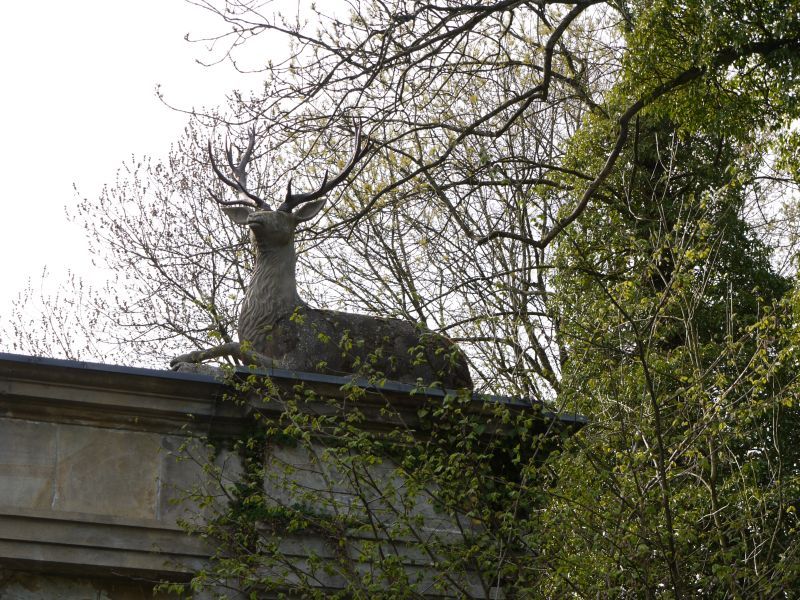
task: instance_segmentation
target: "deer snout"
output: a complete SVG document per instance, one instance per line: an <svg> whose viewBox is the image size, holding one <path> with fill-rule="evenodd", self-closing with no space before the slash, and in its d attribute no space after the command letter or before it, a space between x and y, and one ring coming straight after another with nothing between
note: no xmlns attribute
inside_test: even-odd
<svg viewBox="0 0 800 600"><path fill-rule="evenodd" d="M257 210L250 213L246 220L246 224L252 228L256 225L272 230L291 230L295 227L295 222L291 214L276 211L264 210Z"/></svg>
<svg viewBox="0 0 800 600"><path fill-rule="evenodd" d="M267 211L252 211L248 216L245 223L250 229L262 228L266 227L269 219Z"/></svg>
<svg viewBox="0 0 800 600"><path fill-rule="evenodd" d="M257 223L263 220L264 217L267 213L267 211L257 210L253 210L247 215L246 224L251 225L249 224Z"/></svg>
<svg viewBox="0 0 800 600"><path fill-rule="evenodd" d="M246 224L249 228L254 239L261 245L267 244L269 246L285 245L291 242L293 237L295 223L291 215L287 213L283 213L272 211L254 211L247 217Z"/></svg>

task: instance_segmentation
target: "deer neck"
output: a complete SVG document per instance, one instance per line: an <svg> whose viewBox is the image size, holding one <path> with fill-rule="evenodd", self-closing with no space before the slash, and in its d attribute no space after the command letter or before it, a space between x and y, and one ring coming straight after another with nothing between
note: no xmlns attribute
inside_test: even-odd
<svg viewBox="0 0 800 600"><path fill-rule="evenodd" d="M305 305L297 293L296 277L295 272L296 254L292 243L282 246L265 248L257 246L256 253L256 266L245 299L245 305L242 309L253 313L254 317L263 324L273 322L282 316L293 313L296 308Z"/></svg>

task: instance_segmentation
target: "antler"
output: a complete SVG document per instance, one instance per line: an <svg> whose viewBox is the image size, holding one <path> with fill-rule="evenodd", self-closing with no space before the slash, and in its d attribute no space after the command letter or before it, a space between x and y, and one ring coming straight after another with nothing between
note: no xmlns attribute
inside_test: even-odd
<svg viewBox="0 0 800 600"><path fill-rule="evenodd" d="M248 145L245 151L240 154L238 165L234 165L233 152L231 143L227 142L225 153L229 167L234 177L233 181L222 173L215 161L210 139L208 143L208 151L213 171L219 179L236 191L239 196L239 200L227 201L221 199L208 188L209 193L215 201L222 205L229 206L235 206L239 205L252 206L265 210L271 210L267 203L261 198L247 190L247 167L251 159L255 143L255 128L251 128L248 135Z"/></svg>
<svg viewBox="0 0 800 600"><path fill-rule="evenodd" d="M300 204L306 202L322 197L330 191L345 179L358 161L365 155L370 145L369 138L363 148L361 146L361 125L359 124L356 130L356 136L353 153L347 164L342 171L329 181L327 170L319 188L311 192L295 194L292 193L292 183L291 178L287 187L286 200L276 209L285 212L290 212Z"/></svg>

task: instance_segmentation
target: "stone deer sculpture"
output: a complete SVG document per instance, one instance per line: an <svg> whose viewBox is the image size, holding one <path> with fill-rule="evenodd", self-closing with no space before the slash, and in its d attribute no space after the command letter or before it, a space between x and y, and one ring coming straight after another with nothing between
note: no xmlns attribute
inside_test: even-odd
<svg viewBox="0 0 800 600"><path fill-rule="evenodd" d="M326 174L319 188L309 193L293 193L290 180L284 201L273 211L266 201L247 189L247 168L253 153L255 134L251 129L248 145L235 165L230 145L225 149L232 179L222 173L214 158L210 142L208 149L212 167L218 178L237 193L236 200L222 200L209 191L234 223L248 226L255 253L255 268L240 311L238 326L239 341L185 354L171 360L171 367L180 370L191 370L204 361L225 356L259 367L275 367L295 371L347 375L355 374L408 383L437 384L447 388L472 388L472 383L466 357L453 342L420 326L402 320L312 308L298 295L296 282L294 236L297 225L314 218L325 205L325 195L346 179L355 165L368 151L369 141L362 146L360 126L356 133L355 147L348 163L340 173L330 179Z"/></svg>

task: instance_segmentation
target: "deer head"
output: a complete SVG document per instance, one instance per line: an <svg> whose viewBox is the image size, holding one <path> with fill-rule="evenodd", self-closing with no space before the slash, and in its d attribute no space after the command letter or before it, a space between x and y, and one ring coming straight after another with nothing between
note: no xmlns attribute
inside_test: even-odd
<svg viewBox="0 0 800 600"><path fill-rule="evenodd" d="M289 244L292 240L295 228L298 223L312 219L318 214L325 204L325 195L346 179L358 161L365 155L369 148L369 140L362 146L362 134L360 124L356 130L356 134L353 153L344 168L335 176L330 179L327 170L320 186L314 191L303 193L293 193L291 179L290 179L284 201L274 211L265 200L249 190L247 186L247 168L252 159L255 142L255 129L250 130L246 150L239 149L238 162L234 161L232 146L228 143L225 150L225 154L232 177L226 176L219 168L214 157L210 140L208 146L208 150L212 168L219 179L234 190L237 196L236 200L224 200L208 190L213 199L223 207L223 211L236 223L250 227L257 249L262 250L267 248Z"/></svg>

